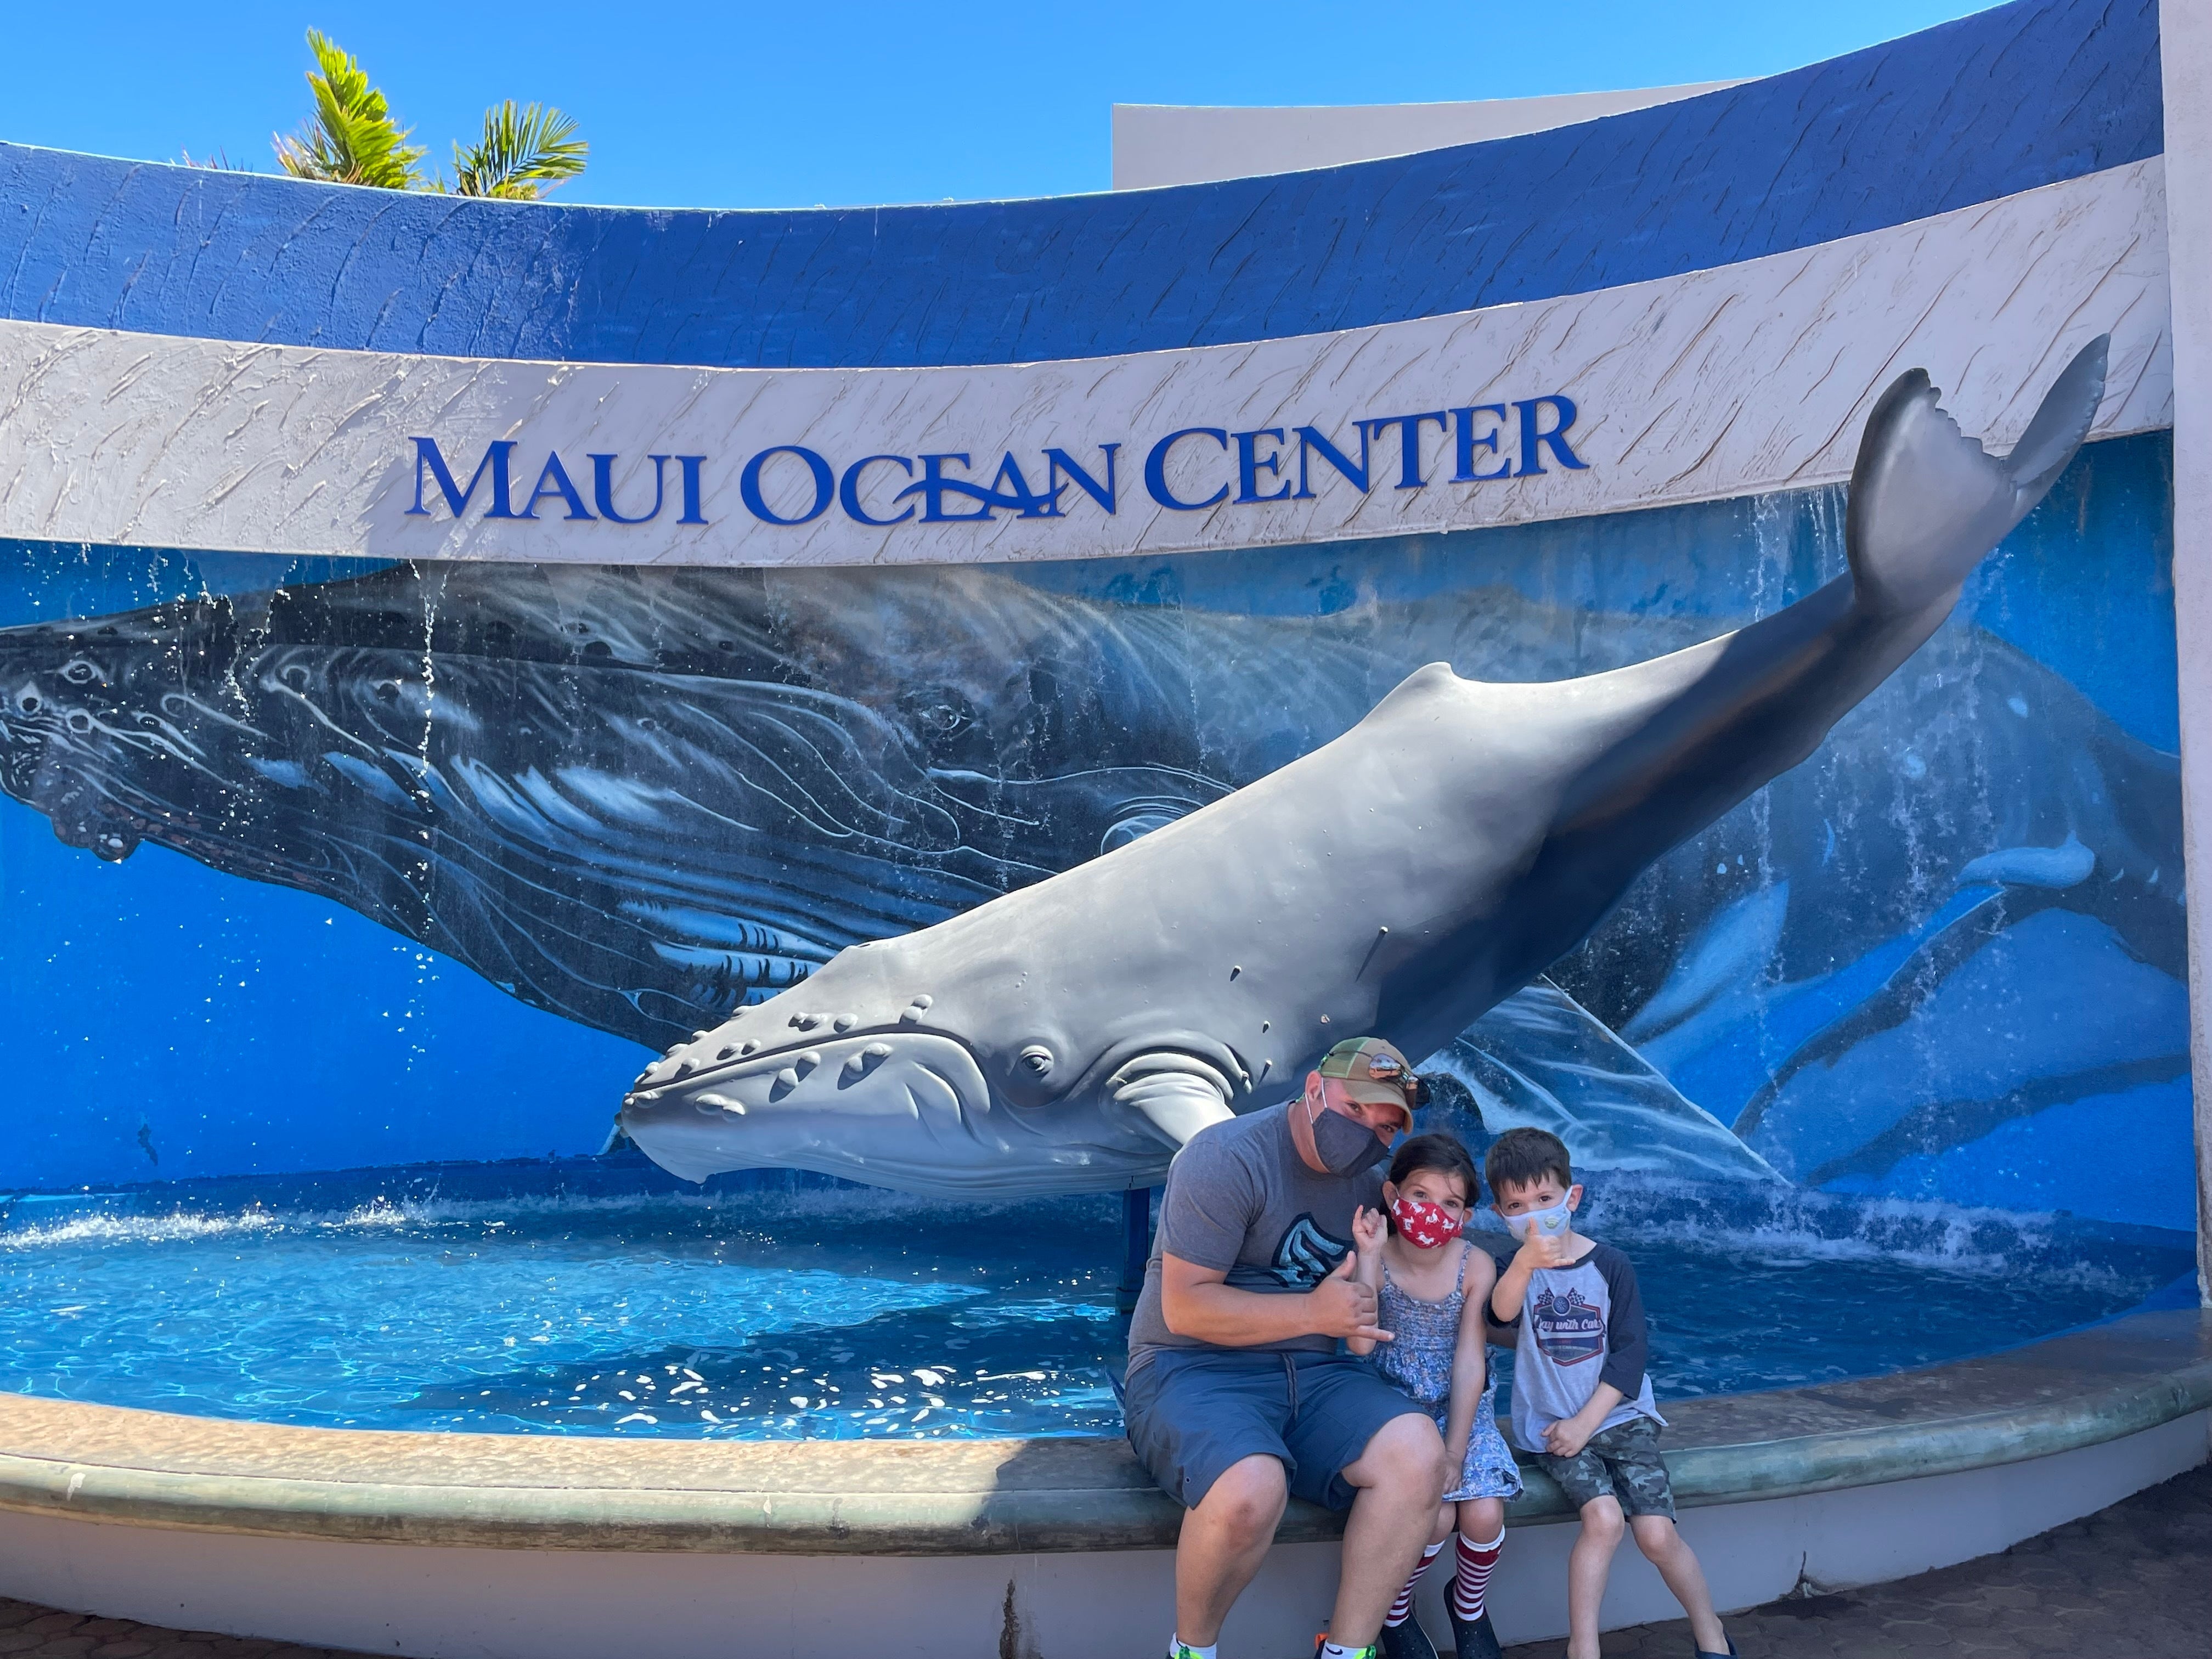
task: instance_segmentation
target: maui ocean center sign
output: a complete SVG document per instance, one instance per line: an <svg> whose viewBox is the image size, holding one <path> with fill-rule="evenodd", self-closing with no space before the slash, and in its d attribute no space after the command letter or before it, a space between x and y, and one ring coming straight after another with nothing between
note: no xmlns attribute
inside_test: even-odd
<svg viewBox="0 0 2212 1659"><path fill-rule="evenodd" d="M1350 424L1356 439L1334 438L1314 424L1233 431L1223 427L1184 427L1164 434L1142 451L1143 497L1158 509L1188 514L1316 501L1320 486L1334 482L1368 495L1376 488L1379 468L1399 491L1425 490L1440 475L1456 485L1494 483L1544 474L1547 462L1583 471L1570 439L1579 412L1570 398L1554 394L1497 404L1359 418ZM971 450L866 453L844 465L805 443L772 444L735 467L735 496L755 523L792 530L834 513L866 528L994 523L1000 513L1027 520L1059 520L1084 501L1109 517L1121 513L1124 441L1116 439L1085 448L1081 459L1061 447L1046 447L1025 458L1007 448L991 471L978 471ZM639 525L709 526L708 455L656 453L629 459L605 451L564 458L550 447L526 493L516 490L536 457L521 439L491 439L463 483L435 434L412 436L413 495L408 517L466 519Z"/></svg>
<svg viewBox="0 0 2212 1659"><path fill-rule="evenodd" d="M2025 428L2036 376L2002 370L2102 331L2112 334L2111 382L2094 435L2147 429L2171 421L2164 264L2136 256L2163 226L2162 176L2154 161L1927 220L1716 269L1551 300L1246 343L1018 364L879 368L772 369L535 362L343 350L0 319L0 538L247 552L623 563L777 565L1037 560L1284 545L1523 523L1844 481L1870 403L1903 364L1926 367L1960 423L2002 451ZM2022 269L2040 273L2033 291L2008 298Z"/></svg>

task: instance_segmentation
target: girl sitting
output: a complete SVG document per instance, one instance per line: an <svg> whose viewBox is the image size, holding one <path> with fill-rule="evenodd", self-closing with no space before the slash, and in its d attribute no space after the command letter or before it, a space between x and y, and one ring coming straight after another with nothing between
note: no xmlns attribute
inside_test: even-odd
<svg viewBox="0 0 2212 1659"><path fill-rule="evenodd" d="M1491 1255L1459 1237L1480 1194L1476 1167L1466 1147L1450 1134L1433 1133L1410 1138L1398 1148L1382 1192L1389 1216L1363 1209L1354 1221L1358 1278L1377 1291L1380 1327L1393 1333L1394 1340L1349 1340L1353 1353L1374 1353L1379 1369L1430 1411L1442 1430L1449 1459L1462 1474L1445 1497L1431 1543L1389 1611L1380 1644L1386 1659L1435 1659L1435 1650L1413 1614L1413 1589L1449 1538L1456 1533L1455 1570L1449 1599L1458 1659L1499 1659L1500 1651L1484 1607L1486 1585L1503 1547L1504 1503L1522 1490L1513 1457L1496 1424L1494 1382L1487 1370L1484 1316L1497 1271Z"/></svg>

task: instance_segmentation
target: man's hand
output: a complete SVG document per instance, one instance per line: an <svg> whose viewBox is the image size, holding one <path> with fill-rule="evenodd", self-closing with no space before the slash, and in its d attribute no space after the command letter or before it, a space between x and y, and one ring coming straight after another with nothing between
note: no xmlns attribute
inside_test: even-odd
<svg viewBox="0 0 2212 1659"><path fill-rule="evenodd" d="M1358 1261L1357 1253L1348 1253L1339 1267L1304 1297L1312 1334L1344 1339L1359 1338L1379 1341L1393 1340L1392 1334L1376 1325L1377 1296L1374 1289L1353 1278Z"/></svg>

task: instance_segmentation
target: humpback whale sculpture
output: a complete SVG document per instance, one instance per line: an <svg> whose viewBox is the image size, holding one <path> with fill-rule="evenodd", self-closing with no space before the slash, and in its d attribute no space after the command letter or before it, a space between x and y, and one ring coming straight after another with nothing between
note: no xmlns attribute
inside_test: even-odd
<svg viewBox="0 0 2212 1659"><path fill-rule="evenodd" d="M1923 372L1907 373L1874 405L1852 477L1846 533L1850 574L1770 618L1674 654L1579 680L1539 684L1468 682L1439 662L1416 671L1348 732L1254 783L1088 863L918 933L848 948L807 981L672 1048L640 1078L618 1116L621 1128L663 1167L688 1178L764 1164L813 1169L909 1190L975 1193L1127 1188L1158 1181L1173 1152L1204 1125L1292 1093L1308 1061L1336 1036L1377 1030L1415 1054L1430 1054L1579 941L1647 866L1815 749L1830 728L1936 630L1974 566L2038 501L2087 437L2103 392L2105 342L2100 338L2063 369L2011 455L2000 462L1957 430Z"/></svg>

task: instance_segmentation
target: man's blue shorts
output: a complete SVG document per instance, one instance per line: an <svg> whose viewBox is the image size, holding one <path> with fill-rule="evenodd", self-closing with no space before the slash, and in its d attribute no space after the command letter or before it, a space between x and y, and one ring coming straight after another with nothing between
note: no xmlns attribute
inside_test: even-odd
<svg viewBox="0 0 2212 1659"><path fill-rule="evenodd" d="M1357 1492L1340 1477L1382 1426L1399 1416L1428 1417L1423 1408L1358 1358L1319 1352L1248 1352L1198 1349L1158 1351L1127 1379L1124 1407L1128 1439L1139 1459L1162 1488L1188 1508L1197 1506L1222 1473L1243 1458L1265 1454L1282 1461L1292 1495L1333 1510L1348 1510Z"/></svg>

